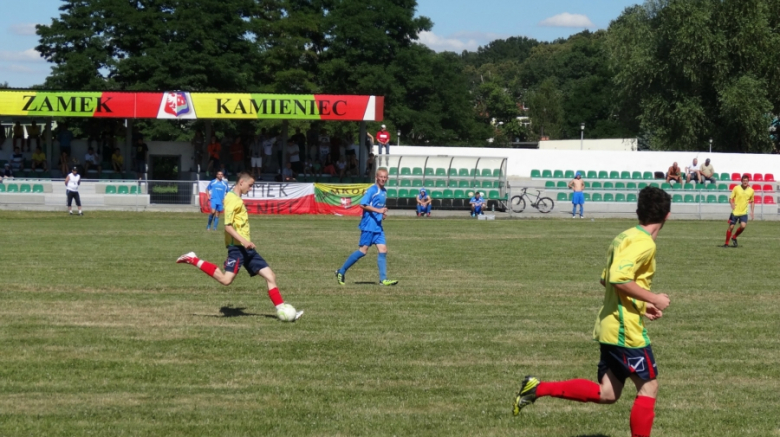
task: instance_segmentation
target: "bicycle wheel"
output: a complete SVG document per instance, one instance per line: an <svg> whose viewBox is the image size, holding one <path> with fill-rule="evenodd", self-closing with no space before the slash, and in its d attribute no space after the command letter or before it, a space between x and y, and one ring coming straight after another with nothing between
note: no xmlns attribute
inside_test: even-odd
<svg viewBox="0 0 780 437"><path fill-rule="evenodd" d="M512 197L510 203L510 207L514 213L521 213L525 208L526 207L526 203L522 196L517 195L517 196Z"/></svg>
<svg viewBox="0 0 780 437"><path fill-rule="evenodd" d="M554 201L550 198L546 197L541 197L543 198L539 198L537 202L536 207L541 213L548 213L553 209L554 205Z"/></svg>

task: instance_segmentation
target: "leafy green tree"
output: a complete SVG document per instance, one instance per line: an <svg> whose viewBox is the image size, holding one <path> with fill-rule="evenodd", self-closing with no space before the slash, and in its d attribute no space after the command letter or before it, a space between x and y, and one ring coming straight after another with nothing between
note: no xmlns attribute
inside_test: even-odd
<svg viewBox="0 0 780 437"><path fill-rule="evenodd" d="M558 88L554 79L550 78L543 81L537 90L530 94L529 101L529 113L532 125L532 133L536 138L547 137L551 139L558 139L561 137L562 125L564 119L563 104L563 96Z"/></svg>

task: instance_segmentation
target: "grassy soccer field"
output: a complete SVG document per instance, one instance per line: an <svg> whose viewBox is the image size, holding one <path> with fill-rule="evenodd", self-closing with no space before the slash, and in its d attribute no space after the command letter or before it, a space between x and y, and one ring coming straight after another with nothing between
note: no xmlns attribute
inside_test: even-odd
<svg viewBox="0 0 780 437"><path fill-rule="evenodd" d="M219 265L224 259L223 233L205 232L205 215L89 212L82 219L61 213L0 212L2 284L0 301L0 436L167 436L364 435L626 436L634 390L630 385L617 405L605 406L543 398L514 419L510 406L520 378L529 373L544 379L595 378L598 347L589 337L604 292L598 282L609 240L636 222L623 220L557 220L493 221L390 218L386 223L389 277L402 281L394 288L377 287L375 248L347 274L347 286L338 287L332 273L357 246L356 219L317 217L252 217L253 240L276 273L284 299L307 313L297 324L278 322L261 281L242 272L231 287L222 287L192 266L174 264L176 257L190 250ZM780 223L751 222L737 249L720 249L727 225L723 222L670 221L659 237L654 291L668 293L673 301L662 320L648 324L660 370L660 392L653 436L780 436L777 401L780 388L780 335L777 255L780 251Z"/></svg>

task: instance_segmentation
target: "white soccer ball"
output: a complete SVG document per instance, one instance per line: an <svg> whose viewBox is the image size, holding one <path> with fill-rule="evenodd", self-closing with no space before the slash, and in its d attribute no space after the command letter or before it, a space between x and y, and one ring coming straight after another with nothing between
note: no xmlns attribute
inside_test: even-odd
<svg viewBox="0 0 780 437"><path fill-rule="evenodd" d="M278 319L284 322L291 322L295 321L296 309L292 305L284 303L277 308L277 315Z"/></svg>

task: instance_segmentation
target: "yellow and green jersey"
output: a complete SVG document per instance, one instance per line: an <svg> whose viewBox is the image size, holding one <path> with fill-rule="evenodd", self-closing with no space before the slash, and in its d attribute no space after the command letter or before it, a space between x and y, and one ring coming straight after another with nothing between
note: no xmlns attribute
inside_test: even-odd
<svg viewBox="0 0 780 437"><path fill-rule="evenodd" d="M732 213L735 216L745 216L748 212L748 204L754 202L754 190L750 187L743 189L741 185L737 185L732 191L729 199L734 199L734 209Z"/></svg>
<svg viewBox="0 0 780 437"><path fill-rule="evenodd" d="M242 237L248 241L251 241L250 236L250 228L248 220L248 214L243 201L240 196L236 195L233 191L229 191L224 199L225 226L229 225ZM241 246L241 244L225 231L225 242L226 246Z"/></svg>
<svg viewBox="0 0 780 437"><path fill-rule="evenodd" d="M602 274L602 279L605 284L605 296L595 324L593 338L600 343L630 348L646 347L651 343L646 331L642 317L646 311L646 303L627 296L615 288L615 284L634 282L642 288L649 291L655 270L655 257L656 245L651 235L638 225L621 233L612 242L608 250L607 265Z"/></svg>

